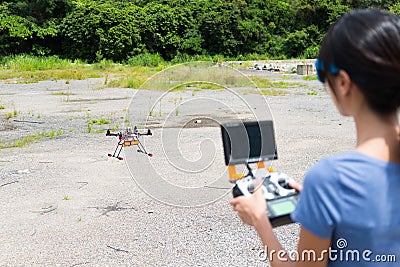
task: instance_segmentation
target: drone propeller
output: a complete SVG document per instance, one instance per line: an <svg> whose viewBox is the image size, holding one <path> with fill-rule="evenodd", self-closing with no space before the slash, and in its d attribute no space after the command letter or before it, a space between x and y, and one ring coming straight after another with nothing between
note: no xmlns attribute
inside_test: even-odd
<svg viewBox="0 0 400 267"><path fill-rule="evenodd" d="M122 134L118 133L111 133L111 132L109 128L106 132L106 136L119 136Z"/></svg>

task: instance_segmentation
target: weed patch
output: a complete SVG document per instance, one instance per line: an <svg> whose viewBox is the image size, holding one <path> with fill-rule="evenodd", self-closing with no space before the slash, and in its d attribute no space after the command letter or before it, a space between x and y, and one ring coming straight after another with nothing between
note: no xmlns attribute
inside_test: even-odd
<svg viewBox="0 0 400 267"><path fill-rule="evenodd" d="M31 135L26 136L20 139L14 140L11 144L7 145L3 143L0 146L0 148L6 148L19 147L23 147L31 143L37 142L41 139L48 138L52 139L53 138L59 136L63 134L63 131L55 131L53 130L49 132L41 132Z"/></svg>

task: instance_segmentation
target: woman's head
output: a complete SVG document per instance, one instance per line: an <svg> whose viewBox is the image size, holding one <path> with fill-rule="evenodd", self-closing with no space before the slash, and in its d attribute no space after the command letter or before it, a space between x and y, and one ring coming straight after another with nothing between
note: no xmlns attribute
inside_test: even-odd
<svg viewBox="0 0 400 267"><path fill-rule="evenodd" d="M335 24L331 26L322 43L316 66L322 81L328 81L332 88L332 78L342 70L346 72L350 77L351 81L355 83L363 95L369 107L377 113L381 115L387 115L396 111L400 105L400 17L392 14L376 10L356 10L342 16Z"/></svg>

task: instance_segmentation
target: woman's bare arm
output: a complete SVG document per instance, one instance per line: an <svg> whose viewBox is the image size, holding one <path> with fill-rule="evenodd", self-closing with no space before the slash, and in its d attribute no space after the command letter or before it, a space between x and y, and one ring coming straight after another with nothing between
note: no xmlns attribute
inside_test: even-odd
<svg viewBox="0 0 400 267"><path fill-rule="evenodd" d="M329 257L328 251L331 244L331 238L323 239L313 234L301 226L297 255L298 256L296 260L292 261L287 253L277 239L272 230L272 226L266 214L266 202L262 193L261 187L258 188L251 197L238 197L232 200L231 204L243 222L249 225L254 226L264 246L265 251L272 267L296 266L303 267L307 266L316 267L326 267ZM302 189L300 185L293 183L290 185L300 191Z"/></svg>

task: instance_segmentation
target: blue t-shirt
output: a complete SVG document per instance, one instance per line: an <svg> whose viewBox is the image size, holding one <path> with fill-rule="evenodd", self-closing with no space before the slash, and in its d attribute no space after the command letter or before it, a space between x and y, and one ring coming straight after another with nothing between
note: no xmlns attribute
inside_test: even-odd
<svg viewBox="0 0 400 267"><path fill-rule="evenodd" d="M328 266L400 266L400 164L392 163L373 158L356 151L352 151L336 155L322 159L309 170L305 176L304 185L296 210L292 214L292 219L300 224L310 232L322 238L332 238L332 246L327 255L331 254Z"/></svg>

